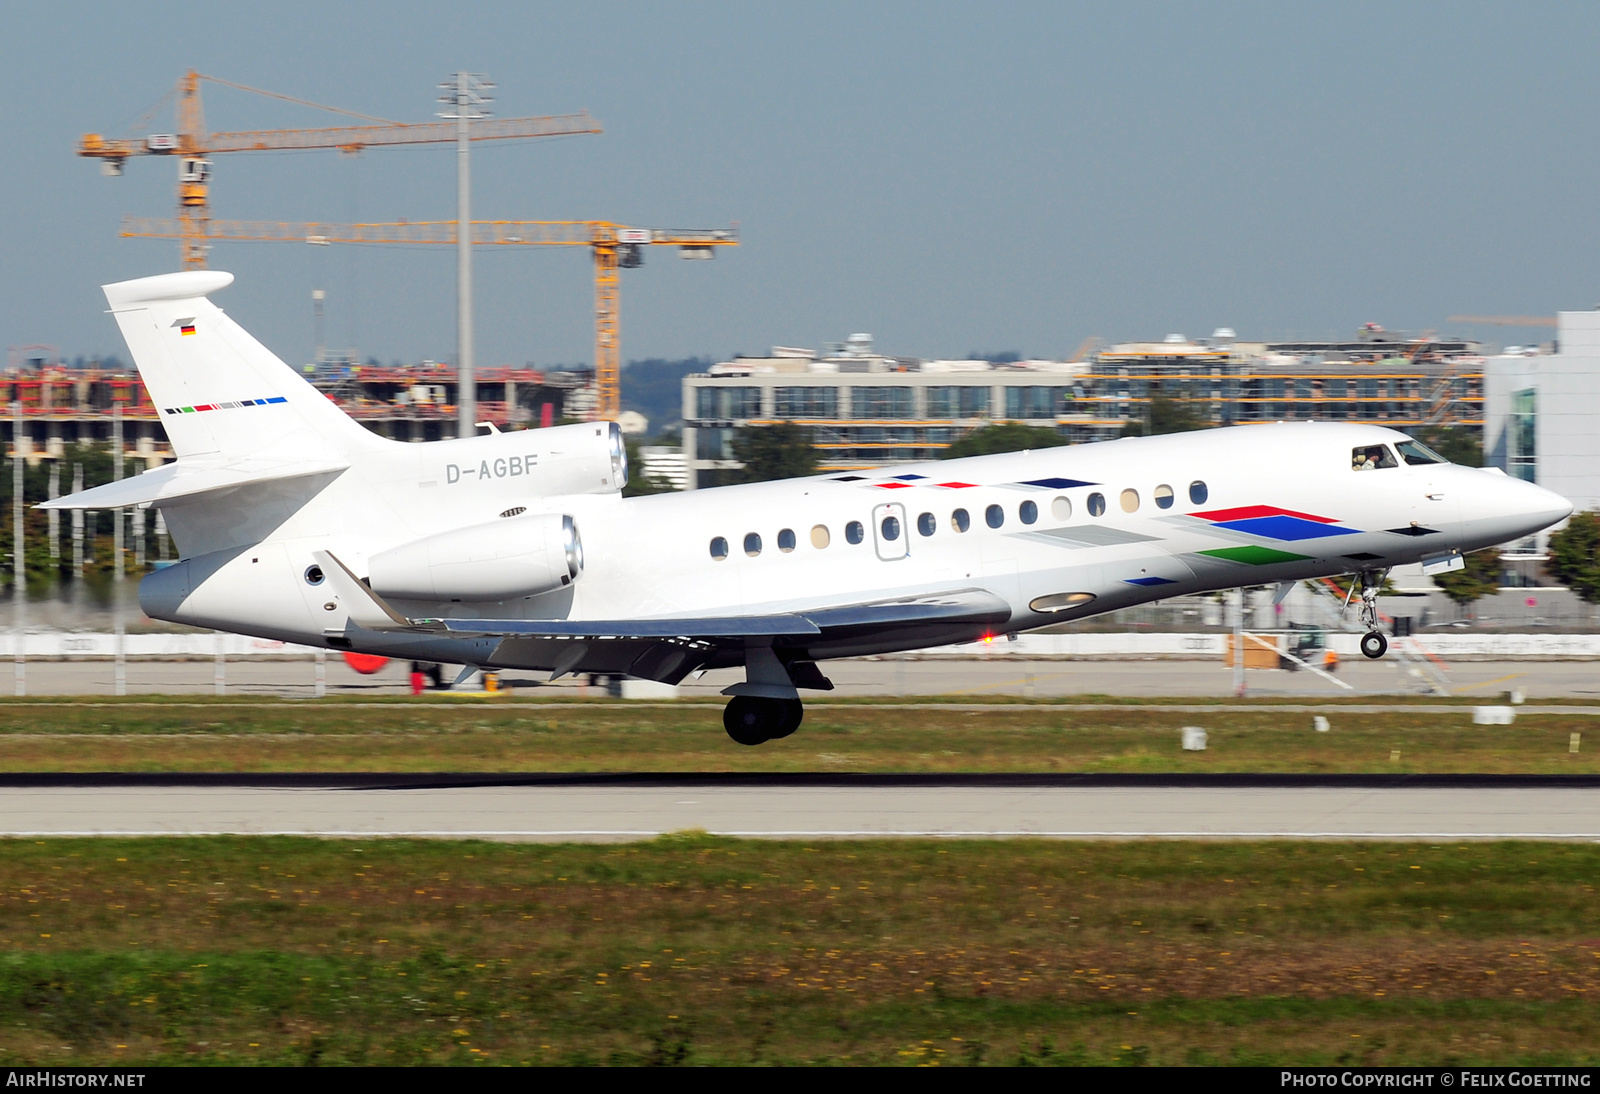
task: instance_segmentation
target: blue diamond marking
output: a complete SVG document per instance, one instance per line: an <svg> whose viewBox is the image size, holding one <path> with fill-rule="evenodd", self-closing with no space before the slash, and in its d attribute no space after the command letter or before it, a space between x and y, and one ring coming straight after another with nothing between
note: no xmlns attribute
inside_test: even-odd
<svg viewBox="0 0 1600 1094"><path fill-rule="evenodd" d="M920 480L926 478L926 476L915 474L904 474L892 476L891 478L902 481L907 481Z"/></svg>
<svg viewBox="0 0 1600 1094"><path fill-rule="evenodd" d="M1274 515L1224 522L1218 522L1215 526L1252 535L1284 541L1297 541L1353 534L1358 534L1356 530L1285 515Z"/></svg>
<svg viewBox="0 0 1600 1094"><path fill-rule="evenodd" d="M1160 577L1151 576L1135 579L1125 579L1125 583L1132 584L1138 586L1154 586L1177 583L1173 580Z"/></svg>
<svg viewBox="0 0 1600 1094"><path fill-rule="evenodd" d="M1020 484L1049 489L1062 489L1098 485L1097 483L1080 480L1056 477L1026 481Z"/></svg>

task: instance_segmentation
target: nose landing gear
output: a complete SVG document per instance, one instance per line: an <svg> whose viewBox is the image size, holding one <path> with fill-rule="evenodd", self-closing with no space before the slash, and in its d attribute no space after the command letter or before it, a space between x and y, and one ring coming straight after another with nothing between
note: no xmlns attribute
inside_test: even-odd
<svg viewBox="0 0 1600 1094"><path fill-rule="evenodd" d="M1362 602L1360 611L1362 623L1367 629L1360 641L1360 649L1363 655L1370 659L1379 659L1386 653L1388 646L1387 638L1379 628L1377 601L1384 574L1365 570L1360 576Z"/></svg>
<svg viewBox="0 0 1600 1094"><path fill-rule="evenodd" d="M748 696L734 696L724 710L724 726L730 738L741 745L752 746L789 736L800 726L804 714L803 703L797 699L778 699Z"/></svg>

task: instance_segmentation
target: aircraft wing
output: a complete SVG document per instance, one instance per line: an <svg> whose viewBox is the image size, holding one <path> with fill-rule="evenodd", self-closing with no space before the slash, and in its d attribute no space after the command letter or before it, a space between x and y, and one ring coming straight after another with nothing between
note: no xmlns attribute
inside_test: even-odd
<svg viewBox="0 0 1600 1094"><path fill-rule="evenodd" d="M710 640L758 637L820 636L847 629L935 623L1003 623L1011 617L1007 602L984 590L968 589L945 593L838 605L779 614L724 617L653 618L625 620L535 620L445 619L437 622L450 633L480 636L533 637L683 638Z"/></svg>
<svg viewBox="0 0 1600 1094"><path fill-rule="evenodd" d="M195 466L179 461L149 472L41 503L36 509L97 510L157 504L172 504L201 495L251 485L342 471L350 465L346 462L266 460L245 460L230 464L214 466Z"/></svg>
<svg viewBox="0 0 1600 1094"><path fill-rule="evenodd" d="M556 638L677 638L700 639L796 636L815 636L821 633L817 625L800 615L780 614L735 617L617 620L542 620L446 619L438 621L448 633L477 636Z"/></svg>
<svg viewBox="0 0 1600 1094"><path fill-rule="evenodd" d="M402 616L329 551L313 552L344 602L352 620L364 628L381 631L411 630L473 637L540 638L678 639L741 641L748 638L817 637L856 629L946 623L1002 624L1010 618L1010 607L1004 600L986 590L974 589L817 607L776 614L607 620L411 619Z"/></svg>

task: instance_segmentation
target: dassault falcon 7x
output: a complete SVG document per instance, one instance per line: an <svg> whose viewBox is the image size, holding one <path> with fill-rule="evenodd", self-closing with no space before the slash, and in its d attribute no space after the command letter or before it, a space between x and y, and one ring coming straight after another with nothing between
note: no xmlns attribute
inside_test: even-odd
<svg viewBox="0 0 1600 1094"><path fill-rule="evenodd" d="M628 468L618 426L600 422L408 444L382 439L357 424L207 299L233 281L229 273L194 270L111 284L104 291L178 458L160 469L46 503L57 508L160 507L182 560L142 579L139 602L151 618L349 651L489 668L626 675L674 684L696 670L744 666L745 680L726 689L725 726L733 740L750 745L792 734L804 715L797 689L831 689L819 661L962 642L1100 614L1163 597L1345 574L1360 575L1367 656L1385 653L1374 601L1385 569L1419 561L1430 571L1460 567L1462 554L1543 530L1573 511L1566 498L1501 473L1451 465L1405 434L1384 428L1316 422L1238 427L624 499Z"/></svg>

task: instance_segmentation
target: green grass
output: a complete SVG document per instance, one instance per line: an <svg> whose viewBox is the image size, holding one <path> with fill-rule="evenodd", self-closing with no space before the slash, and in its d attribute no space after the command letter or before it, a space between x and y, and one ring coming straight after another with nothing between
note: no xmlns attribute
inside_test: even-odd
<svg viewBox="0 0 1600 1094"><path fill-rule="evenodd" d="M622 846L499 845L478 842L326 841L273 838L6 841L0 844L0 1064L162 1063L908 1063L1593 1064L1600 1053L1600 918L1594 896L1600 848L1575 845L1251 844L874 841L808 845L681 836Z"/></svg>
<svg viewBox="0 0 1600 1094"><path fill-rule="evenodd" d="M1474 727L1467 709L1370 713L1326 708L1333 732L1314 733L1311 714L1255 708L1193 712L1158 709L1085 709L1063 704L932 705L910 710L884 704L812 704L800 732L787 739L748 749L731 743L722 730L720 706L700 703L644 705L601 701L552 707L524 702L262 702L111 703L30 702L0 704L0 771L261 772L310 771L787 772L1072 772L1593 773L1600 770L1600 720L1580 714L1523 715L1512 727ZM1203 753L1180 750L1180 729L1187 724L1207 728L1210 746ZM1573 732L1587 737L1576 755L1568 750Z"/></svg>

